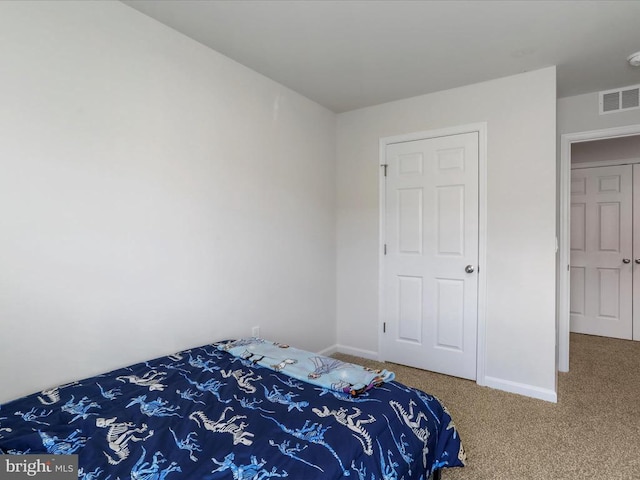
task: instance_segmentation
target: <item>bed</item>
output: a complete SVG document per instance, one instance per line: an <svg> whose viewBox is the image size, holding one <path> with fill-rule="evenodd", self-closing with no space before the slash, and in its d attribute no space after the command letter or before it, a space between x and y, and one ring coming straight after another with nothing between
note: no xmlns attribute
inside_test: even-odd
<svg viewBox="0 0 640 480"><path fill-rule="evenodd" d="M228 343L222 342L188 350L33 394L0 406L0 454L78 454L79 479L91 480L158 479L248 479L289 478L305 480L351 478L359 480L392 479L426 479L439 476L442 468L464 466L464 453L458 433L449 414L436 397L393 381L351 395L288 376L285 368L267 368L248 356L236 356L220 347Z"/></svg>

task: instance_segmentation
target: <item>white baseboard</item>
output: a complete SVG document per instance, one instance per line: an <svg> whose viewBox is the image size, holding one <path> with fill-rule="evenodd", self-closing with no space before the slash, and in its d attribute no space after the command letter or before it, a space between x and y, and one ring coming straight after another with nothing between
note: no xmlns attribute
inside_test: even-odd
<svg viewBox="0 0 640 480"><path fill-rule="evenodd" d="M488 376L484 376L484 385L488 387L508 392L522 395L543 400L554 403L557 403L557 394L555 391L534 386L506 380Z"/></svg>
<svg viewBox="0 0 640 480"><path fill-rule="evenodd" d="M338 346L339 345L335 344L331 346L317 352L315 352L319 355L324 356L330 356L333 354L338 352Z"/></svg>
<svg viewBox="0 0 640 480"><path fill-rule="evenodd" d="M379 361L379 356L378 352L367 350L357 348L339 344L336 345L337 352L349 355L351 355L375 361Z"/></svg>
<svg viewBox="0 0 640 480"><path fill-rule="evenodd" d="M317 352L320 355L326 356L330 356L336 353L341 353L354 356L376 361L379 361L379 356L377 352L357 348L338 344L336 344Z"/></svg>
<svg viewBox="0 0 640 480"><path fill-rule="evenodd" d="M555 391L534 386L493 377L485 376L483 382L478 384L491 388L534 398L554 403L557 403L557 394ZM335 353L342 353L380 362L378 352L358 348L340 344L336 344L317 352L320 355L329 356Z"/></svg>

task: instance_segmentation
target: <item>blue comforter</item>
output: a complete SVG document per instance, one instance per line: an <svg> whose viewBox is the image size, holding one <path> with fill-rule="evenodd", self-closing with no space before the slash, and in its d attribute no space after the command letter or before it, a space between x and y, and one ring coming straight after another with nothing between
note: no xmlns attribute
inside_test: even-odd
<svg viewBox="0 0 640 480"><path fill-rule="evenodd" d="M435 397L393 381L355 397L306 383L218 350L215 345L207 345L40 392L0 406L0 451L12 454L38 453L79 454L80 479L106 480L127 479L244 479L291 478L299 480L353 478L360 480L385 479L427 479L435 469L463 465L464 455L459 437L449 414Z"/></svg>

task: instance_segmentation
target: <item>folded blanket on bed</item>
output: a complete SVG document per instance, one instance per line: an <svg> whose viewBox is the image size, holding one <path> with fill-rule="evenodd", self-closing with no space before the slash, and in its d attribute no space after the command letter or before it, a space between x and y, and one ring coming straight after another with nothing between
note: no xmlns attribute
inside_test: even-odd
<svg viewBox="0 0 640 480"><path fill-rule="evenodd" d="M288 375L294 378L325 388L340 392L348 393L355 396L383 383L392 381L395 377L395 373L384 370L374 370L358 365L340 361L329 357L319 355L282 344L254 337L217 344L218 348L235 356Z"/></svg>

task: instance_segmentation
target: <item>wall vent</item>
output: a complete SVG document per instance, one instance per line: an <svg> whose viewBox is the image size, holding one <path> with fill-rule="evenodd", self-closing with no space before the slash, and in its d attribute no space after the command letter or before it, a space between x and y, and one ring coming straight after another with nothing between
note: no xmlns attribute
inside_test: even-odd
<svg viewBox="0 0 640 480"><path fill-rule="evenodd" d="M617 89L599 92L599 114L605 114L612 113L640 108L640 85L636 85Z"/></svg>

